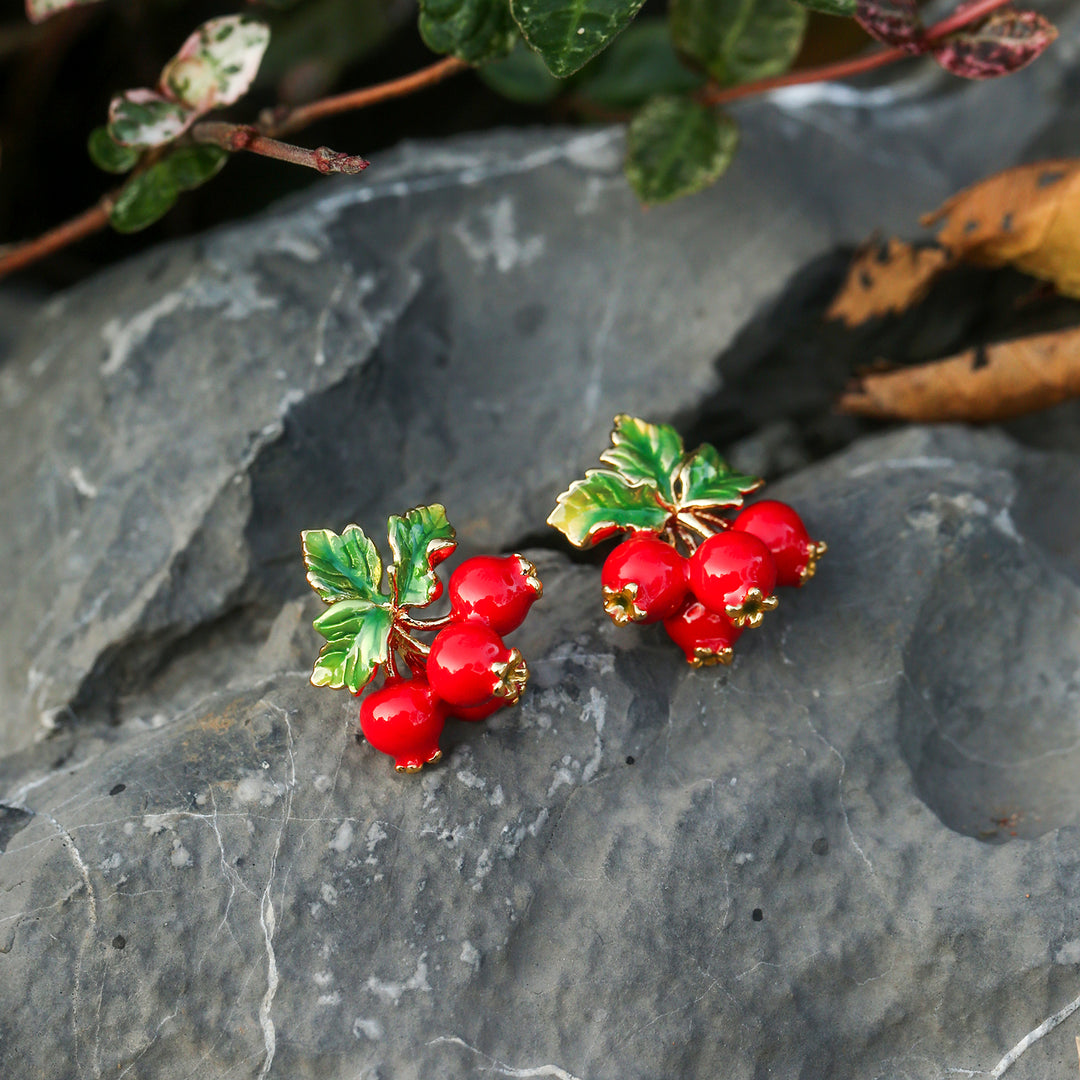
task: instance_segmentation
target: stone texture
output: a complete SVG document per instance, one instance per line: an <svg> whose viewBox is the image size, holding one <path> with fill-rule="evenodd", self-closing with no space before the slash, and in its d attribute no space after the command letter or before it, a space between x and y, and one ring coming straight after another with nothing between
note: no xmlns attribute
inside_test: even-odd
<svg viewBox="0 0 1080 1080"><path fill-rule="evenodd" d="M618 132L506 134L396 152L360 183L326 187L262 219L145 256L51 303L0 371L1 589L9 606L0 636L0 1069L3 1077L213 1077L348 1080L546 1076L567 1080L815 1078L933 1080L968 1074L1038 1080L1075 1071L1074 1024L1038 1025L1080 1002L1080 797L1076 796L1080 495L1076 456L1025 450L998 431L916 430L865 440L769 489L795 502L831 549L817 578L741 642L733 668L692 672L657 628L617 630L601 615L595 566L536 546L547 595L515 638L534 670L522 707L481 725L454 724L444 737L445 763L409 779L353 736L355 702L308 686L317 602L303 587L295 535L302 526L379 525L386 513L435 497L447 502L467 550L546 542L538 528L557 490L595 460L616 410L705 425L705 400L753 357L729 349L792 275L877 226L901 232L950 189L1058 138L1072 55L1066 48L1008 82L976 86L902 81L864 90L821 87L741 109L746 143L726 183L698 198L640 214L617 173ZM780 470L806 460L802 434L776 410L736 450Z"/></svg>
<svg viewBox="0 0 1080 1080"><path fill-rule="evenodd" d="M49 304L2 371L0 440L1 543L0 586L8 611L0 636L0 748L24 747L44 726L122 713L122 701L165 656L197 646L206 630L244 612L230 637L260 640L279 603L297 589L293 560L299 527L381 520L390 512L438 497L451 507L464 542L477 549L518 542L538 531L556 490L588 463L616 410L690 416L718 382L712 359L805 262L878 228L910 231L919 213L959 185L1022 154L1031 140L1054 129L1072 55L1061 49L1017 77L976 87L921 74L867 90L813 86L740 108L745 138L735 166L722 184L693 199L643 212L620 177L620 132L523 132L401 150L378 161L364 178L326 187L264 218L152 253L92 281Z"/></svg>
<svg viewBox="0 0 1080 1080"><path fill-rule="evenodd" d="M1077 795L1080 626L1080 483L1074 457L1036 455L995 434L916 430L868 441L775 487L832 546L817 578L742 640L732 669L690 670L657 627L616 630L598 609L597 570L539 551L547 594L514 639L533 662L534 684L519 709L484 725L453 724L444 765L403 779L384 756L352 740L352 701L306 685L306 671L286 669L211 697L165 723L68 737L70 758L39 776L26 756L0 826L4 998L0 1058L4 1076L279 1076L292 1078L546 1076L595 1080L787 1076L897 1079L987 1074L1034 1027L1077 997L1080 968L1080 799ZM1064 1076L1075 1066L1074 1025L1062 1024L1020 1056L1008 1074L1017 1080Z"/></svg>

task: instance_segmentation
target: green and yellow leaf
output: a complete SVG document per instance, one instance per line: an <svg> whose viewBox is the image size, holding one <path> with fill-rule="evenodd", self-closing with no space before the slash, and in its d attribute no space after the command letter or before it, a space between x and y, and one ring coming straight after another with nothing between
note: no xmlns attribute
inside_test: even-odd
<svg viewBox="0 0 1080 1080"><path fill-rule="evenodd" d="M668 519L668 512L657 500L658 491L653 483L643 483L633 486L619 473L606 470L590 470L583 479L574 482L569 489L558 496L557 505L547 519L548 524L559 530L577 547L590 547L622 530L638 530L661 531Z"/></svg>
<svg viewBox="0 0 1080 1080"><path fill-rule="evenodd" d="M401 516L393 515L388 519L388 537L394 560L388 570L395 601L400 606L425 606L435 598L438 581L433 569L454 551L456 546L455 531L446 516L445 508L439 504L413 508Z"/></svg>
<svg viewBox="0 0 1080 1080"><path fill-rule="evenodd" d="M345 599L333 604L314 621L314 628L328 639L315 663L310 682L316 686L327 686L334 689L347 688L356 695L370 680L379 666L387 661L389 656L389 642L393 619L390 608L362 599Z"/></svg>
<svg viewBox="0 0 1080 1080"><path fill-rule="evenodd" d="M615 417L611 440L613 445L600 455L600 460L611 466L631 484L652 483L667 502L672 501L672 475L683 454L683 442L677 431L669 425L652 424L626 414L621 414Z"/></svg>
<svg viewBox="0 0 1080 1080"><path fill-rule="evenodd" d="M703 444L685 458L676 475L675 484L678 508L689 508L736 507L742 505L744 495L757 489L764 483L761 479L733 471L710 444Z"/></svg>
<svg viewBox="0 0 1080 1080"><path fill-rule="evenodd" d="M326 603L334 604L346 600L362 600L378 604L386 604L390 601L381 591L382 563L375 545L356 524L347 525L341 536L330 530L307 530L301 534L305 564L308 568L307 581Z"/></svg>

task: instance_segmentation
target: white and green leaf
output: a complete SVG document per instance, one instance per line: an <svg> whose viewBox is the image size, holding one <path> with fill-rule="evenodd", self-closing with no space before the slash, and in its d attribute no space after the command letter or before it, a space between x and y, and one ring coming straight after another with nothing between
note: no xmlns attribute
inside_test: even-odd
<svg viewBox="0 0 1080 1080"><path fill-rule="evenodd" d="M314 628L328 640L315 663L310 682L316 686L327 686L334 689L347 688L356 694L369 682L380 665L388 662L393 618L390 608L361 599L345 599L333 604L314 621Z"/></svg>
<svg viewBox="0 0 1080 1080"><path fill-rule="evenodd" d="M330 530L306 530L301 535L308 582L325 602L333 604L346 600L363 600L378 604L389 604L389 598L381 592L382 562L375 545L356 524L347 525L341 536Z"/></svg>
<svg viewBox="0 0 1080 1080"><path fill-rule="evenodd" d="M234 103L247 92L257 74L270 37L270 31L265 23L245 15L232 15L212 19L202 24L185 42L179 51L162 70L159 85L161 92L200 114Z"/></svg>
<svg viewBox="0 0 1080 1080"><path fill-rule="evenodd" d="M435 599L438 588L434 567L450 555L456 546L455 531L446 516L445 508L440 503L411 509L401 516L391 515L388 521L388 539L393 555L393 564L387 569L396 603L401 606L425 606Z"/></svg>
<svg viewBox="0 0 1080 1080"><path fill-rule="evenodd" d="M611 466L631 484L652 483L667 502L672 502L672 475L683 455L683 442L677 431L669 425L652 424L624 413L615 417L611 440L613 445L600 455L600 460Z"/></svg>
<svg viewBox="0 0 1080 1080"><path fill-rule="evenodd" d="M659 502L656 485L647 481L633 486L621 473L605 470L589 470L583 479L574 482L569 489L558 496L557 505L547 519L548 524L559 530L577 547L590 547L620 531L641 530L661 532L670 514Z"/></svg>
<svg viewBox="0 0 1080 1080"><path fill-rule="evenodd" d="M183 133L197 117L197 112L180 103L148 89L132 89L113 98L109 110L108 134L118 145L140 149L159 146L171 142Z"/></svg>
<svg viewBox="0 0 1080 1080"><path fill-rule="evenodd" d="M25 8L28 20L33 23L39 23L52 16L67 9L97 1L95 0L26 0Z"/></svg>

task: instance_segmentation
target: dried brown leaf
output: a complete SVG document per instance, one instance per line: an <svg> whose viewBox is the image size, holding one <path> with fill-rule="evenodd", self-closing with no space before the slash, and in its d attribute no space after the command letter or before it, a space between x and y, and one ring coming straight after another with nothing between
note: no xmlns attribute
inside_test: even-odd
<svg viewBox="0 0 1080 1080"><path fill-rule="evenodd" d="M969 350L951 358L881 374L869 374L857 380L839 400L838 407L842 412L883 419L895 419L922 422L949 421L992 422L1054 405L1080 394L1080 327Z"/></svg>
<svg viewBox="0 0 1080 1080"><path fill-rule="evenodd" d="M951 265L950 253L937 246L913 247L896 238L892 238L885 243L875 240L863 246L855 255L843 286L826 313L826 318L843 320L848 326L855 326L869 319L903 311L923 297L936 277Z"/></svg>

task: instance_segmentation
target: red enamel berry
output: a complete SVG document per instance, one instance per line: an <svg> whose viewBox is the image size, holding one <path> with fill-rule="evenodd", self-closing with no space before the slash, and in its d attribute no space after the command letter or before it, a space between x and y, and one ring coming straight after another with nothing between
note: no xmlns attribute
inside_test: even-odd
<svg viewBox="0 0 1080 1080"><path fill-rule="evenodd" d="M499 635L508 634L519 627L527 615L532 604L542 596L543 589L533 564L518 553L505 557L481 556L470 558L455 569L449 580L449 592L453 612L462 618L482 622Z"/></svg>
<svg viewBox="0 0 1080 1080"><path fill-rule="evenodd" d="M494 697L509 704L516 703L524 689L528 678L528 669L520 652L507 646L496 632L481 622L466 622L452 625L439 632L432 644L427 660L427 677L436 694L451 707L466 707L482 705Z"/></svg>
<svg viewBox="0 0 1080 1080"><path fill-rule="evenodd" d="M730 530L709 537L703 541L689 560L689 583L692 593L708 608L716 614L724 614L739 626L759 627L765 612L774 609L778 602L773 593L776 583L776 566L771 554L763 542L747 532Z"/></svg>
<svg viewBox="0 0 1080 1080"><path fill-rule="evenodd" d="M421 678L405 679L390 678L381 689L368 694L360 705L360 727L367 741L377 749L392 756L399 772L417 772L423 765L437 762L441 756L438 741L444 726L447 710L426 681Z"/></svg>
<svg viewBox="0 0 1080 1080"><path fill-rule="evenodd" d="M633 622L648 623L665 619L676 611L684 600L687 590L686 561L676 549L656 536L647 534L632 537L619 544L606 559L601 575L604 610L618 626Z"/></svg>
<svg viewBox="0 0 1080 1080"><path fill-rule="evenodd" d="M811 539L801 518L793 508L779 500L762 500L745 508L733 521L733 529L753 535L762 541L772 554L777 568L777 584L783 586L797 586L805 584L815 573L818 561L828 548L825 542Z"/></svg>
<svg viewBox="0 0 1080 1080"><path fill-rule="evenodd" d="M455 706L449 707L452 716L458 719L473 722L484 720L501 709L512 704L504 699L493 697L489 701L473 706Z"/></svg>
<svg viewBox="0 0 1080 1080"><path fill-rule="evenodd" d="M664 626L669 636L683 651L688 662L696 667L731 663L734 657L733 646L743 632L742 627L733 624L726 614L716 614L691 595L676 613L664 621Z"/></svg>

